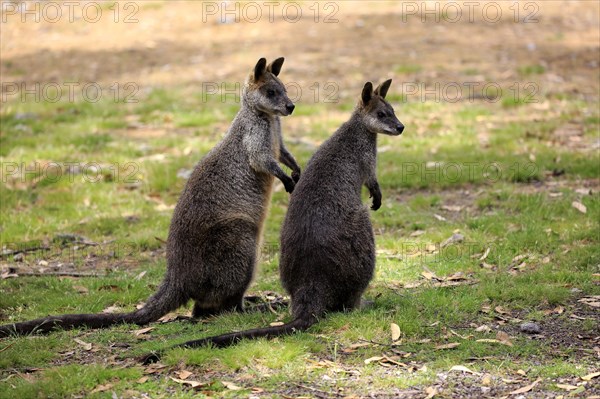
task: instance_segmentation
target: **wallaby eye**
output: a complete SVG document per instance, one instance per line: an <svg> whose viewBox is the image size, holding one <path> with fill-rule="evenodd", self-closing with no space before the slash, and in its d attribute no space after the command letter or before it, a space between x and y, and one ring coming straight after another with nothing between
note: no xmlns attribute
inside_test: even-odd
<svg viewBox="0 0 600 399"><path fill-rule="evenodd" d="M275 91L271 89L270 88L267 92L267 95L271 97L275 95Z"/></svg>
<svg viewBox="0 0 600 399"><path fill-rule="evenodd" d="M381 118L385 117L385 113L381 111L380 110L377 114L378 117Z"/></svg>

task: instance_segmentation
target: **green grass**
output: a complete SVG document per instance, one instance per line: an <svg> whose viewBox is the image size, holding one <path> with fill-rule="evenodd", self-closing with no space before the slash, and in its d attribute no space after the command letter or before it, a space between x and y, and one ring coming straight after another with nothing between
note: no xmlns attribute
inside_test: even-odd
<svg viewBox="0 0 600 399"><path fill-rule="evenodd" d="M186 321L152 325L154 329L141 338L131 333L139 327L123 326L97 331L61 331L42 337L9 338L0 342L0 397L107 397L145 393L155 397L190 397L196 394L217 397L249 396L252 387L281 394L283 387L312 395L298 386L314 386L329 392L341 387L347 394L415 387L420 390L436 382L436 374L461 363L476 371L505 377L518 369L528 369L528 378L542 378L544 389L553 389L549 378L577 378L593 370L593 358L567 347L557 347L519 333L517 319L556 323L589 335L598 330L598 320L569 319L580 296L600 294L597 276L600 263L599 240L600 194L583 195L574 191L587 181L597 185L599 154L552 143L554 130L568 120L580 119L587 137L592 140L600 122L596 106L582 119L580 103L551 98L553 113L528 120L531 104L487 103L478 104L417 103L389 95L407 129L402 137L381 137L378 172L383 194L383 208L372 214L378 253L376 276L365 296L375 304L351 313L331 314L307 332L271 340L246 341L227 349L170 350L162 361L166 367L151 375L129 358L193 338L264 325L290 316L286 312L229 314L195 325ZM217 143L239 106L212 96L205 100L182 88L153 89L137 103L10 104L1 111L0 160L2 164L0 243L8 247L47 244L52 248L28 253L24 261L35 267L41 260L74 264L83 271L92 265L107 275L96 278L20 277L0 280L0 311L2 323L68 312L98 312L113 305L129 311L155 291L166 267L160 239L165 240L173 207L185 183L177 172L190 169ZM284 137L301 137L307 141L287 146L304 166L317 145L348 117L355 101L337 104L300 105L293 117L303 121L293 129L284 128ZM277 240L289 197L282 189L274 193L265 231L266 252L251 291L283 291L278 281ZM395 348L409 354L400 361L414 365L414 371L363 363L366 358L391 353L390 322L399 325L403 337ZM460 271L474 283L442 288L420 275L428 270L442 278ZM53 240L58 233L76 234L105 245L74 250L72 244L62 248ZM181 368L196 373L188 379L206 383L198 392L171 380ZM498 328L510 333L513 346L476 340L494 338ZM458 230L465 240L442 249L439 245ZM420 66L402 65L396 73L418 73ZM79 171L66 176L65 163L78 162ZM548 316L543 312L563 305L565 314ZM43 169L50 162L56 162L59 178ZM488 269L480 267L479 257L488 249ZM86 351L74 339L92 343L94 351ZM585 215L571 205L575 200L587 206ZM492 333L474 331L482 323L494 328ZM518 71L527 75L545 72L533 67ZM454 349L435 349L453 341L461 344ZM234 383L245 390L232 391L222 381ZM15 165L29 168L23 177L13 169ZM483 131L490 137L485 147L478 140ZM351 345L367 341L374 343L348 351ZM496 312L497 305L509 312L509 317ZM565 172L559 179L551 176L559 169ZM528 255L523 261L512 262L517 255ZM24 112L34 114L34 118L18 118ZM16 263L7 257L3 266ZM143 127L129 126L134 119ZM325 377L333 382L323 387Z"/></svg>

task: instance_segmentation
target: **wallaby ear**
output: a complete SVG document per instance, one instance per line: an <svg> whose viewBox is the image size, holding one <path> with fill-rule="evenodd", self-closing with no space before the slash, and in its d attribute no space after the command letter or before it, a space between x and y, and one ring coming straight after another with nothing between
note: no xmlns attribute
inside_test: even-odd
<svg viewBox="0 0 600 399"><path fill-rule="evenodd" d="M267 66L267 71L271 72L273 75L278 76L281 70L282 66L284 62L284 57L280 57L275 60Z"/></svg>
<svg viewBox="0 0 600 399"><path fill-rule="evenodd" d="M264 58L260 58L256 65L254 69L254 81L259 80L259 78L263 75L266 70L266 59Z"/></svg>
<svg viewBox="0 0 600 399"><path fill-rule="evenodd" d="M367 82L364 86L362 92L361 97L363 104L363 105L367 105L370 101L372 99L373 93L373 86L371 82Z"/></svg>
<svg viewBox="0 0 600 399"><path fill-rule="evenodd" d="M382 97L383 98L385 98L392 81L392 79L388 79L377 87L374 92L376 94Z"/></svg>

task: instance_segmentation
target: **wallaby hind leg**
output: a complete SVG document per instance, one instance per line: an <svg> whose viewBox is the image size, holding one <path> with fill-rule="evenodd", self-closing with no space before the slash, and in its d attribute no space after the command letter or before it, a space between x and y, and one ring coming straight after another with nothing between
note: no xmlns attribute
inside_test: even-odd
<svg viewBox="0 0 600 399"><path fill-rule="evenodd" d="M243 312L243 298L244 292L236 294L224 299L222 303L217 306L213 306L209 307L203 306L201 302L196 301L191 315L195 318L206 318L214 316L222 313L229 312Z"/></svg>
<svg viewBox="0 0 600 399"><path fill-rule="evenodd" d="M338 303L335 308L329 310L343 312L351 311L356 309L360 309L361 305L361 292L357 292L349 295Z"/></svg>
<svg viewBox="0 0 600 399"><path fill-rule="evenodd" d="M220 309L216 307L203 307L201 303L197 302L195 302L192 313L192 317L195 318L200 319L205 318L209 318L219 314L221 310L222 309Z"/></svg>

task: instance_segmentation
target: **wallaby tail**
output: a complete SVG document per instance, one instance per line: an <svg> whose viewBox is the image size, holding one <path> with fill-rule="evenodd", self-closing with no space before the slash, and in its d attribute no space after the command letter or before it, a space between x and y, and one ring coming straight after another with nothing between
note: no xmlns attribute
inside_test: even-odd
<svg viewBox="0 0 600 399"><path fill-rule="evenodd" d="M264 337L270 338L294 333L296 331L303 331L307 329L318 321L318 317L324 313L323 309L318 301L309 301L308 298L312 297L310 288L297 293L292 299L293 312L295 317L292 321L280 326L274 326L263 328L252 329L243 331L230 333L189 341L173 346L172 349L177 348L191 348L205 346L211 344L217 347L223 348L234 344L242 339L254 339ZM163 351L157 351L138 358L138 360L144 364L153 363L159 361Z"/></svg>
<svg viewBox="0 0 600 399"><path fill-rule="evenodd" d="M71 329L81 327L86 327L95 329L108 327L114 325L124 323L132 323L140 325L144 325L156 320L185 303L185 298L182 298L181 291L170 287L168 281L164 280L156 293L149 299L144 307L134 312L128 313L105 314L101 313L97 314L71 314L56 316L50 316L29 321L2 325L0 327L0 338L15 335L27 335L35 332L40 333L47 333L56 329Z"/></svg>
<svg viewBox="0 0 600 399"><path fill-rule="evenodd" d="M254 339L262 337L267 337L269 338L278 336L291 334L297 331L302 331L307 329L317 321L316 316L309 319L297 318L290 322L280 326L274 326L270 327L253 329L210 337L188 341L174 346L170 349L181 348L192 348L204 346L211 344L217 347L223 348L234 344L244 338L250 339ZM144 364L149 364L159 361L163 351L158 351L143 356L137 359Z"/></svg>
<svg viewBox="0 0 600 399"><path fill-rule="evenodd" d="M264 337L270 338L294 333L296 331L302 331L307 329L318 321L314 316L309 319L303 319L297 318L290 322L279 326L273 326L264 328L260 328L225 334L217 336L209 337L197 340L188 341L182 344L177 345L176 347L192 348L197 347L204 346L208 344L212 344L216 347L227 347L245 338L250 339L254 339Z"/></svg>

